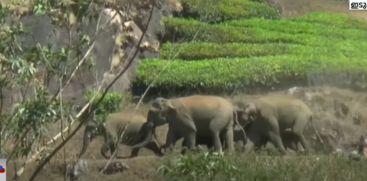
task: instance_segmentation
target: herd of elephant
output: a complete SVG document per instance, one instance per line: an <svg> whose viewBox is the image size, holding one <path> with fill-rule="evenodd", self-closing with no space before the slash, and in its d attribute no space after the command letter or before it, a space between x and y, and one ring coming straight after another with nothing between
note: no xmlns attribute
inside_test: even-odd
<svg viewBox="0 0 367 181"><path fill-rule="evenodd" d="M222 154L224 148L230 152L234 151L234 143L239 140L243 141L247 148L260 148L271 142L281 153L285 154L287 149L292 149L296 151L302 150L307 151L309 148L308 143L303 134L305 127L312 118L312 113L308 106L302 101L291 96L283 95L262 96L250 99L243 99L232 101L219 96L203 95L193 95L191 96L167 99L159 97L152 101L150 108L146 117L140 113L134 112L121 112L109 114L106 121L103 129L104 139L104 144L101 149L101 153L106 159L116 151L120 143L131 146L132 149L130 157L137 156L140 148L144 147L151 150L158 155L163 155L163 151L171 151L179 139L183 138L182 146L184 150L191 150L196 148L200 144L204 144L209 148ZM168 130L165 143L160 144L155 133L156 128L164 124L168 124ZM87 126L84 135L84 141L80 156L84 154L93 137L93 128ZM243 134L235 134L235 128L239 128ZM109 156L106 152L110 152Z"/></svg>

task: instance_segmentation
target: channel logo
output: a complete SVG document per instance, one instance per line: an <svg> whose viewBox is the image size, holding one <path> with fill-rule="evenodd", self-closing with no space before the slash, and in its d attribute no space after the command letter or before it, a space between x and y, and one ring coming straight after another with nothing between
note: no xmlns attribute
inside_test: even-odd
<svg viewBox="0 0 367 181"><path fill-rule="evenodd" d="M0 181L6 181L6 159L0 159Z"/></svg>
<svg viewBox="0 0 367 181"><path fill-rule="evenodd" d="M5 169L4 166L0 165L0 173L5 173Z"/></svg>

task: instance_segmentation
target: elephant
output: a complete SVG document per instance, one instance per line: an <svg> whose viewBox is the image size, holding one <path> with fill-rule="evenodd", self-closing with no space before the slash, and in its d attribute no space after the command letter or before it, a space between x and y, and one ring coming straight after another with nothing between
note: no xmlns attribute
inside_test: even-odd
<svg viewBox="0 0 367 181"><path fill-rule="evenodd" d="M223 133L226 140L228 151L232 152L234 150L233 133L234 122L236 118L236 112L232 103L224 98L218 96L204 95L194 95L190 96L168 99L160 97L153 100L147 118L147 123L151 126L143 142L133 146L133 148L138 148L143 146L150 142L152 138L152 134L156 127L168 123L168 131L165 144L163 148L167 148L172 151L173 147L176 143L178 139L182 138L184 139L183 144L189 149L194 149L197 143L196 142L197 138L211 138L215 151L222 153L222 144L220 138L220 134Z"/></svg>
<svg viewBox="0 0 367 181"><path fill-rule="evenodd" d="M241 125L245 130L248 138L251 141L249 147L251 148L254 144L257 149L265 145L269 140L276 147L278 148L281 153L286 154L286 147L288 147L297 150L298 143L300 143L305 151L308 151L308 143L303 134L304 129L308 123L312 120L312 113L308 106L303 101L290 96L282 95L268 95L246 100L242 99L234 102L237 110L238 120Z"/></svg>
<svg viewBox="0 0 367 181"><path fill-rule="evenodd" d="M145 136L146 130L149 126L147 126L146 117L136 112L118 112L116 113L112 113L107 116L105 124L102 129L103 134L104 138L104 143L101 149L101 153L104 158L109 159L106 153L110 151L111 156L116 150L117 152L118 142L131 146L137 143L142 141ZM92 126L87 126L85 130L83 147L79 155L83 155L85 152L93 137L93 131L96 128ZM161 156L163 155L160 148L156 142L152 140L147 145L146 143L145 148L149 149L157 155ZM134 148L131 152L130 158L137 156L140 148ZM156 137L155 132L154 134L155 140L158 141ZM124 131L124 134L121 138L121 135Z"/></svg>

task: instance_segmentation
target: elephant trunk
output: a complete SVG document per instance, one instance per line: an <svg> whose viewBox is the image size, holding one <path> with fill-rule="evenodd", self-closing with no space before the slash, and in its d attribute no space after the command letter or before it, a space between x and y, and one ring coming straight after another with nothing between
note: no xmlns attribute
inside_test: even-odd
<svg viewBox="0 0 367 181"><path fill-rule="evenodd" d="M91 127L87 126L85 130L83 141L83 145L80 153L79 156L80 157L84 154L87 148L92 140L93 132Z"/></svg>
<svg viewBox="0 0 367 181"><path fill-rule="evenodd" d="M150 142L152 141L154 132L155 132L155 128L153 123L152 122L148 122L144 124L142 129L141 132L142 133L146 136L144 136L144 140L139 143L136 144L131 147L133 149L137 149L145 146Z"/></svg>
<svg viewBox="0 0 367 181"><path fill-rule="evenodd" d="M101 151L100 151L102 156L106 159L110 159L110 156L106 156L108 155L106 154L108 150L109 150L107 145L105 144L104 144L101 149Z"/></svg>

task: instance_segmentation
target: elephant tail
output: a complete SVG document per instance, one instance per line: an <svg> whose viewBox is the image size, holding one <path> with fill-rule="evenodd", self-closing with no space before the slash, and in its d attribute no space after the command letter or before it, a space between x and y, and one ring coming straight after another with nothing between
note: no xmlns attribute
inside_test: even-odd
<svg viewBox="0 0 367 181"><path fill-rule="evenodd" d="M244 144L248 143L247 142L247 137L246 133L244 129L241 125L238 120L238 116L236 110L234 110L233 113L233 120L235 124L234 125L235 127L236 123L243 134L244 138Z"/></svg>
<svg viewBox="0 0 367 181"><path fill-rule="evenodd" d="M109 158L111 157L106 154L109 149L107 144L105 142L100 151L100 152L102 156L106 159L111 159Z"/></svg>

